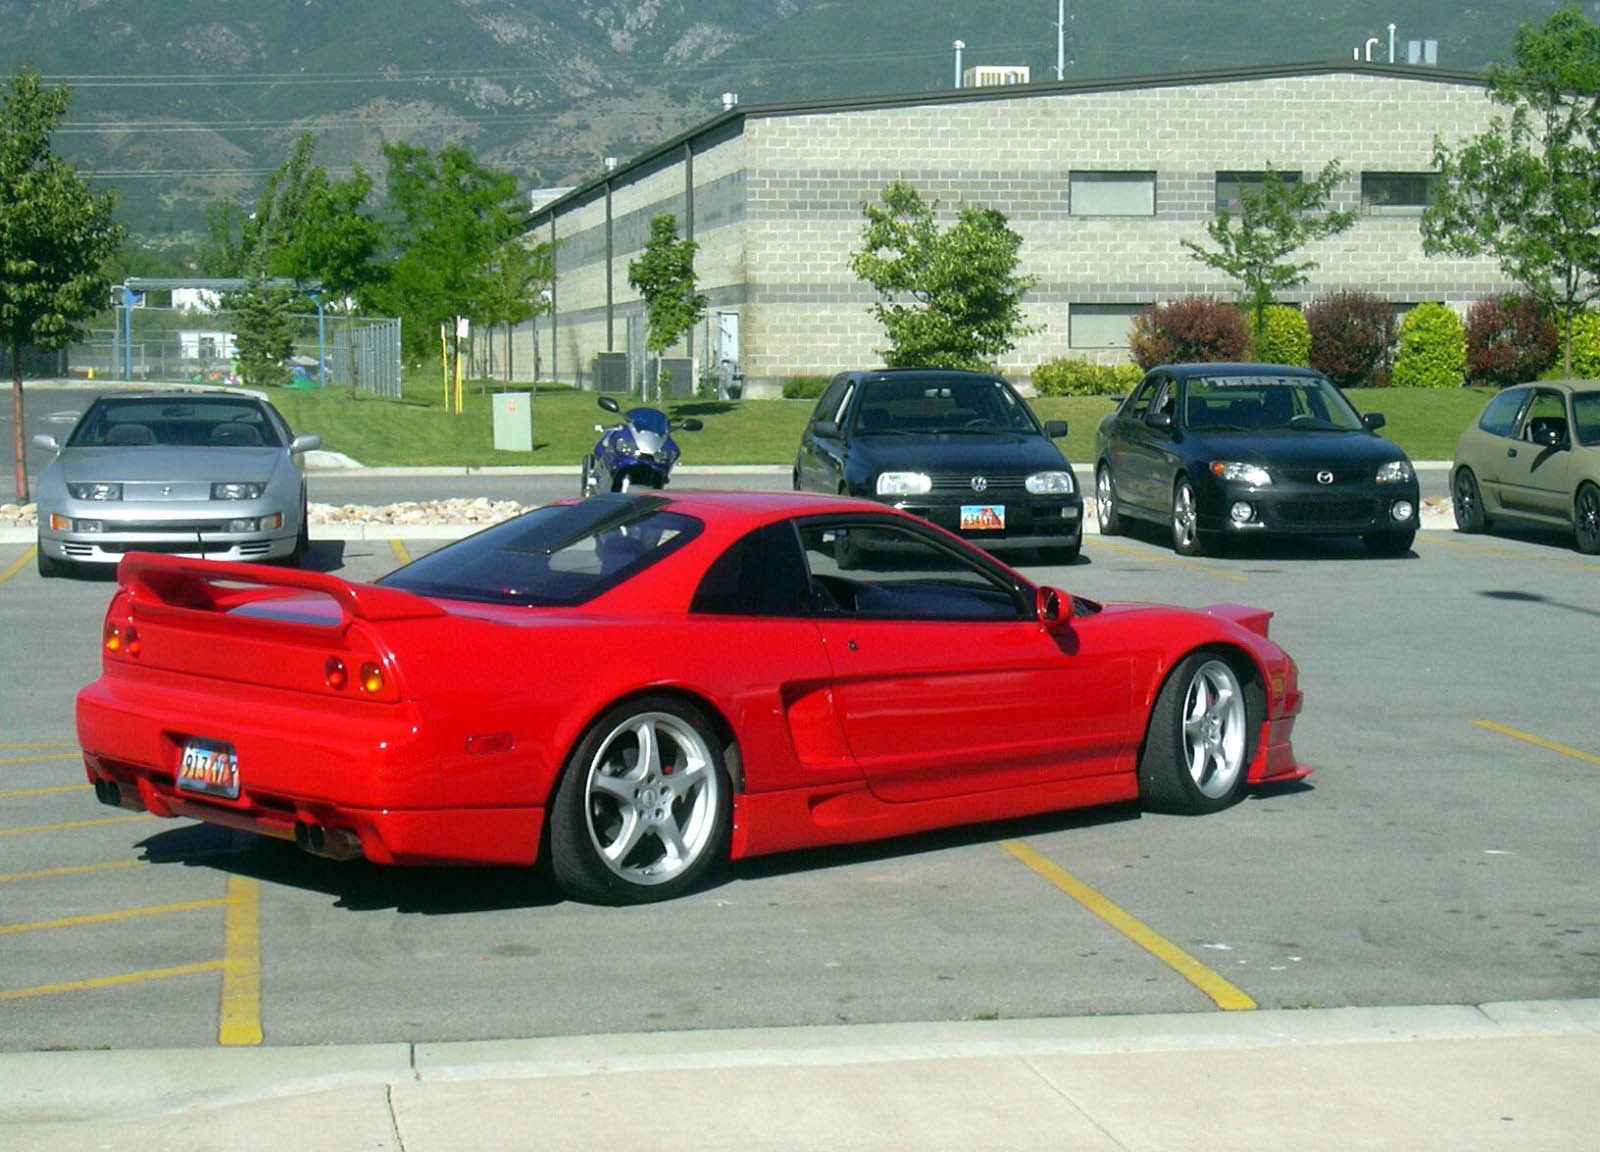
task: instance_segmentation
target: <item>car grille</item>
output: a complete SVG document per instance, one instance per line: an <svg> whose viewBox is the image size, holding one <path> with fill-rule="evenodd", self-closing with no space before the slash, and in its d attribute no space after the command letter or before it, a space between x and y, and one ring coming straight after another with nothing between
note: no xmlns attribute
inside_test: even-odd
<svg viewBox="0 0 1600 1152"><path fill-rule="evenodd" d="M1322 499L1285 501L1276 507L1278 518L1287 525L1305 526L1370 523L1378 514L1378 503L1372 500L1350 497L1330 497Z"/></svg>
<svg viewBox="0 0 1600 1152"><path fill-rule="evenodd" d="M961 496L968 499L989 501L1002 497L1021 497L1026 495L1026 475L1021 473L1009 474L997 474L973 471L935 474L931 477L932 493L948 496ZM972 485L972 479L981 475L987 483L983 491L976 491Z"/></svg>

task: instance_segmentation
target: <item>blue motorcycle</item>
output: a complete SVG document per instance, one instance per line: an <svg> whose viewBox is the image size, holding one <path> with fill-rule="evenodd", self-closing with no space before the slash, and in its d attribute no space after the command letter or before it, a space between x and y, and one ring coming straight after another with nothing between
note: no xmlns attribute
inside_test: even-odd
<svg viewBox="0 0 1600 1152"><path fill-rule="evenodd" d="M596 425L594 429L602 434L591 453L584 458L581 470L581 493L586 497L602 491L624 492L633 487L662 488L668 483L672 469L679 459L680 451L671 434L675 427L664 412L651 407L635 407L622 414L621 422L610 426ZM610 396L600 396L597 401L600 408L614 414L622 412L619 403ZM703 427L701 420L689 418L677 423L676 430L697 431Z"/></svg>

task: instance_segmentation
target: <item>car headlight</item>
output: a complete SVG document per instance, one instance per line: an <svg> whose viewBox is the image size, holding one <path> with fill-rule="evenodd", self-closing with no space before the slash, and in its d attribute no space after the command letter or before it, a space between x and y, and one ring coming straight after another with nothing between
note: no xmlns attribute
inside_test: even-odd
<svg viewBox="0 0 1600 1152"><path fill-rule="evenodd" d="M1226 481L1240 482L1252 487L1266 487L1272 484L1271 474L1263 467L1255 464L1230 461L1213 461L1210 466L1211 473L1219 479Z"/></svg>
<svg viewBox="0 0 1600 1152"><path fill-rule="evenodd" d="M260 498L265 490L265 483L218 482L211 485L211 500L248 500Z"/></svg>
<svg viewBox="0 0 1600 1152"><path fill-rule="evenodd" d="M1037 495L1054 494L1071 494L1076 490L1073 475L1070 471L1045 471L1032 474L1026 478L1025 488L1029 493Z"/></svg>
<svg viewBox="0 0 1600 1152"><path fill-rule="evenodd" d="M74 499L94 501L120 501L123 496L123 486L119 483L85 483L81 484L68 484L68 492Z"/></svg>
<svg viewBox="0 0 1600 1152"><path fill-rule="evenodd" d="M931 479L927 474L916 472L885 472L878 475L876 483L876 493L881 496L927 494L931 489Z"/></svg>
<svg viewBox="0 0 1600 1152"><path fill-rule="evenodd" d="M1415 478L1414 470L1408 461L1401 460L1387 463L1383 465L1377 470L1375 479L1378 484L1409 482Z"/></svg>

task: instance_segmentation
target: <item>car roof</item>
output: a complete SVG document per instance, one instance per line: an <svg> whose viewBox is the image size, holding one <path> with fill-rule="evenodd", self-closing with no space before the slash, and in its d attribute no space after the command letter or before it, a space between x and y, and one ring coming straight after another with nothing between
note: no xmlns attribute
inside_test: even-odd
<svg viewBox="0 0 1600 1152"><path fill-rule="evenodd" d="M923 379L989 381L1002 378L996 373L943 368L895 367L850 370L845 374L860 379L891 379L902 377Z"/></svg>
<svg viewBox="0 0 1600 1152"><path fill-rule="evenodd" d="M1311 378L1322 378L1322 373L1314 369L1297 366L1269 363L1233 362L1192 362L1159 366L1151 371L1166 371L1185 378L1204 375L1256 375L1289 376Z"/></svg>

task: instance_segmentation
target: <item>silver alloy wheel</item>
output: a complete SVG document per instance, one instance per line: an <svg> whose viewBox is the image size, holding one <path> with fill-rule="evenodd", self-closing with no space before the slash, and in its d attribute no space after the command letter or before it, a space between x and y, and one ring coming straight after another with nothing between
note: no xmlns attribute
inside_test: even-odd
<svg viewBox="0 0 1600 1152"><path fill-rule="evenodd" d="M1109 469L1103 468L1098 472L1096 487L1096 510L1098 522L1103 527L1112 516L1114 511L1114 503L1111 479Z"/></svg>
<svg viewBox="0 0 1600 1152"><path fill-rule="evenodd" d="M1184 479L1178 483L1174 493L1172 521L1173 535L1176 551L1187 552L1194 550L1198 535L1196 502L1193 487Z"/></svg>
<svg viewBox="0 0 1600 1152"><path fill-rule="evenodd" d="M1245 765L1245 753L1248 741L1247 714L1242 688L1234 670L1222 659L1210 659L1197 669L1185 692L1182 716L1184 749L1188 770L1195 785L1204 796L1213 800L1229 795Z"/></svg>
<svg viewBox="0 0 1600 1152"><path fill-rule="evenodd" d="M607 734L586 769L585 806L587 833L600 858L611 872L633 885L650 886L668 882L696 863L715 838L721 783L710 748L694 726L676 715L659 711L629 715Z"/></svg>

